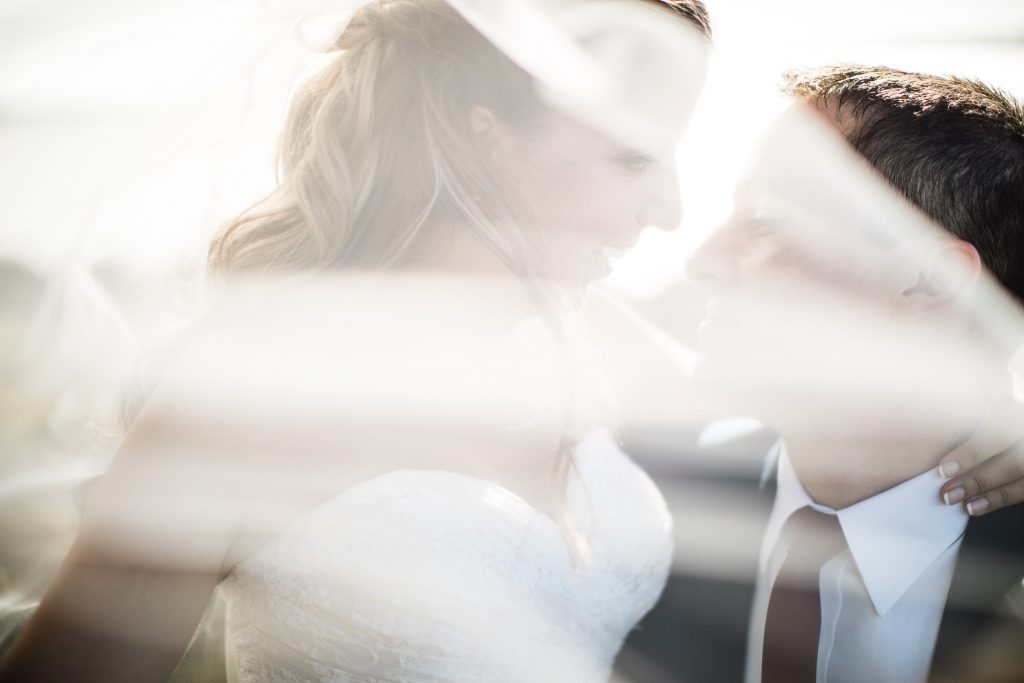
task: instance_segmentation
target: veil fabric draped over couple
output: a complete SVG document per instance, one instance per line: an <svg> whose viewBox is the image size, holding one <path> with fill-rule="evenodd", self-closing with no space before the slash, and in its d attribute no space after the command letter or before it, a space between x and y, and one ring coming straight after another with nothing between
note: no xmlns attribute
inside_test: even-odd
<svg viewBox="0 0 1024 683"><path fill-rule="evenodd" d="M39 681L68 665L81 680L361 681L607 681L623 641L659 599L673 564L673 518L660 491L621 446L620 426L699 428L722 413L711 401L790 425L795 404L822 427L813 437L842 440L830 411L879 426L908 404L920 407L899 425L919 431L932 459L880 461L853 501L821 499L832 513L931 468L977 425L975 405L1018 406L1005 390L1006 362L993 369L990 345L931 335L957 326L904 329L871 296L932 297L940 284L900 280L932 256L942 220L912 207L847 148L841 133L805 106L781 119L739 192L728 236L710 239L690 273L716 291L730 276L713 257L715 240L739 240L752 276L783 263L793 269L742 297L720 297L702 334L702 360L594 287L647 228L673 230L681 220L676 148L705 82L711 34L706 8L695 0L376 0L359 3L329 41L324 66L294 94L279 151L279 184L269 196L220 228L209 248L210 302L203 316L169 352L115 459L92 493L78 540L43 603L5 663L4 675ZM979 287L977 328L1001 343L1020 329L1006 274L986 275L987 251L953 253ZM820 482L850 474L849 462L803 482L815 496ZM881 365L893 384L881 400L872 381ZM932 647L908 668L924 681ZM807 466L796 438L789 454L798 469ZM791 274L824 278L820 292ZM840 227L824 237L815 229L826 220ZM919 640L935 644L927 625Z"/></svg>

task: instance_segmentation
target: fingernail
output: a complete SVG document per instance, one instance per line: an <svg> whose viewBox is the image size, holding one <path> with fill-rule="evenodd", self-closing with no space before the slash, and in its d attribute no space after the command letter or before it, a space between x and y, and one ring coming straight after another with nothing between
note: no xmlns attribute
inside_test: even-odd
<svg viewBox="0 0 1024 683"><path fill-rule="evenodd" d="M977 498L968 502L966 506L969 515L976 516L985 512L989 506L989 502L984 498Z"/></svg>
<svg viewBox="0 0 1024 683"><path fill-rule="evenodd" d="M948 461L939 466L939 471L940 475L945 478L949 478L960 472L960 466L958 462L954 461Z"/></svg>
<svg viewBox="0 0 1024 683"><path fill-rule="evenodd" d="M944 501L948 505L954 505L961 502L965 496L965 491L963 487L957 487L943 494Z"/></svg>

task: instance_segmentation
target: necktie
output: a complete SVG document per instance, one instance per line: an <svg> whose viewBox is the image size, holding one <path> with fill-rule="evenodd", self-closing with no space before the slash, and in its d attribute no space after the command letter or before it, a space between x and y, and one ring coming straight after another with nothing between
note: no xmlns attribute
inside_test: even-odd
<svg viewBox="0 0 1024 683"><path fill-rule="evenodd" d="M769 600L765 626L762 665L762 683L814 683L816 679L817 660L821 618L819 575L822 566L846 547L845 541L836 516L819 512L805 506L791 515L784 525L780 540L788 544L787 556L773 585Z"/></svg>

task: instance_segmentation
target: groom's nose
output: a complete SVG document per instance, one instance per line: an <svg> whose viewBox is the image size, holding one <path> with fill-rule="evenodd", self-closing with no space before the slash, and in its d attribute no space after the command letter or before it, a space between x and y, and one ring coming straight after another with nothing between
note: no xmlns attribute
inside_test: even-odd
<svg viewBox="0 0 1024 683"><path fill-rule="evenodd" d="M686 266L686 275L693 283L710 292L716 291L732 283L736 276L736 265L733 252L732 226L727 222L714 230L688 259Z"/></svg>

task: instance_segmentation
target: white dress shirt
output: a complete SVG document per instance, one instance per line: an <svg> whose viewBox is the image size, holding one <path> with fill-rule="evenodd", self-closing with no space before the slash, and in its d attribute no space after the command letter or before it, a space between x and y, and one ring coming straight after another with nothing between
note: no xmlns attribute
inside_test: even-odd
<svg viewBox="0 0 1024 683"><path fill-rule="evenodd" d="M914 683L926 681L939 627L960 544L968 518L961 506L944 506L938 493L944 479L931 470L852 506L837 510L815 503L801 485L783 447L779 454L777 495L763 543L751 619L745 682L760 683L764 629L771 587L787 556L787 545L780 532L788 517L805 505L838 517L848 548L825 563L819 574L822 614L816 683Z"/></svg>

